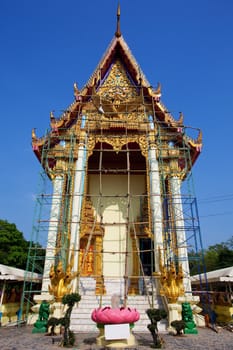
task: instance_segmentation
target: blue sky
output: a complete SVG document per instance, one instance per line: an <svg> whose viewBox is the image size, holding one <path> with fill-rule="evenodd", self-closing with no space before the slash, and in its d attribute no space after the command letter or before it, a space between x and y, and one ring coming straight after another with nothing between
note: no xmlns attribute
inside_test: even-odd
<svg viewBox="0 0 233 350"><path fill-rule="evenodd" d="M156 86L159 81L162 85L162 101L177 119L181 110L185 117L185 125L202 128L204 145L202 153L194 167L193 173L204 247L225 241L233 236L232 220L233 216L233 186L232 182L233 164L232 160L233 98L233 0L121 0L121 29L125 39L151 85ZM40 166L31 149L31 129L35 127L38 136L42 136L49 126L49 113L53 109L57 118L73 100L73 83L77 82L80 87L85 84L100 60L115 32L117 0L91 0L87 1L71 0L1 0L0 5L0 100L1 128L0 147L1 151L0 218L15 223L27 239L30 238L35 204L34 197L38 190L38 185Z"/></svg>

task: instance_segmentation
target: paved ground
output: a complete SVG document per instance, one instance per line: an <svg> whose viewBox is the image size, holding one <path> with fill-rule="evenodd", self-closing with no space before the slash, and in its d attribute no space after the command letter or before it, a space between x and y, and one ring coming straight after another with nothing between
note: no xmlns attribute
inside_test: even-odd
<svg viewBox="0 0 233 350"><path fill-rule="evenodd" d="M206 329L199 329L197 335L187 335L179 337L167 334L162 334L162 337L165 342L164 349L171 350L229 350L233 350L233 333L224 329L219 329L219 332L217 333L210 329L204 328ZM30 326L22 327L4 327L0 328L0 350L56 350L61 349L58 343L52 344L52 338L43 334L32 334L32 328ZM76 334L76 341L75 346L72 347L73 350L91 350L98 349L95 342L97 334L90 334L82 333L80 334ZM152 342L152 338L149 332L147 333L139 334L135 334L138 344L134 349L143 350L151 348Z"/></svg>

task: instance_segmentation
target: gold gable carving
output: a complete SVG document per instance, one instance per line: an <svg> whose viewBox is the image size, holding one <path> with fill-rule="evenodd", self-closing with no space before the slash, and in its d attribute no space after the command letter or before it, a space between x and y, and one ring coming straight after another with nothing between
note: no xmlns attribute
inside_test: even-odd
<svg viewBox="0 0 233 350"><path fill-rule="evenodd" d="M118 59L111 67L109 72L106 78L96 90L95 87L92 87L91 100L86 109L85 109L88 122L88 126L89 130L95 130L99 128L103 130L114 128L125 128L147 132L148 128L148 115L151 114L151 105L149 104L145 105L143 94L139 87L134 85L134 84L130 79L125 68L121 62Z"/></svg>
<svg viewBox="0 0 233 350"><path fill-rule="evenodd" d="M104 82L101 86L99 90L100 96L104 98L108 101L112 103L117 109L119 106L123 101L127 101L133 98L137 97L138 93L128 77L125 69L121 62L118 59L112 66L109 74Z"/></svg>

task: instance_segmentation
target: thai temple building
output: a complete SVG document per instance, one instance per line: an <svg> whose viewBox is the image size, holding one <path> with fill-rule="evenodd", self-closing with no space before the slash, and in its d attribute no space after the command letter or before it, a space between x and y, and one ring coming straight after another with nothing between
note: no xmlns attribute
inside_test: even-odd
<svg viewBox="0 0 233 350"><path fill-rule="evenodd" d="M111 42L91 77L83 88L74 83L74 98L71 98L71 103L60 117L50 114L50 130L42 137L38 137L32 130L32 143L33 151L41 165L40 188L37 200L37 217L33 228L32 242L42 242L46 249L41 294L34 296L35 300L53 300L59 305L64 294L78 292L82 297L78 307L73 309L72 328L79 330L94 330L96 326L91 319L90 314L93 309L110 303L113 295L118 295L123 306L137 307L142 315L135 330L146 329L148 322L145 310L151 307L159 307L179 304L179 300L193 300L190 278L189 250L194 258L201 245L201 241L196 201L192 186L191 175L193 166L201 152L202 144L202 135L199 129L193 129L190 137L181 112L176 119L162 102L162 91L160 83L153 89L129 48L121 32L120 23L120 9L118 6L116 31ZM31 244L28 261L28 271L31 271L41 257L35 251L35 244ZM33 293L33 284L24 289L25 299L28 293ZM193 138L193 130L197 134Z"/></svg>

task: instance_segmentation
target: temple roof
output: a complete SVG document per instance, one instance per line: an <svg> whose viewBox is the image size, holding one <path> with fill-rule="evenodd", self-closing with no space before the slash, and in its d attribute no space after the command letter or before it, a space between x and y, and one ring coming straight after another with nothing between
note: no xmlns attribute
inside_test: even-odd
<svg viewBox="0 0 233 350"><path fill-rule="evenodd" d="M90 101L96 105L98 111L100 108L100 97L98 92L104 84L111 68L115 62L119 62L124 68L128 78L133 86L138 89L143 96L147 96L153 103L154 112L156 115L157 121L168 127L175 128L181 128L184 126L183 119L183 115L181 112L179 119L175 120L172 115L161 101L161 86L159 82L157 88L153 88L147 79L127 44L120 30L120 8L118 5L117 14L117 26L115 34L107 49L96 68L84 87L80 91L76 83L74 85L74 95L75 99L71 105L66 110L60 118L56 119L52 112L50 115L50 120L51 132L62 130L69 128L73 125L82 111L86 108L85 104L90 106ZM186 142L190 145L192 163L194 163L198 156L202 146L202 133L200 132L195 140L186 136ZM41 148L45 141L45 138L37 138L34 129L32 132L32 143L34 152L40 161L41 158ZM112 113L112 108L108 106Z"/></svg>

